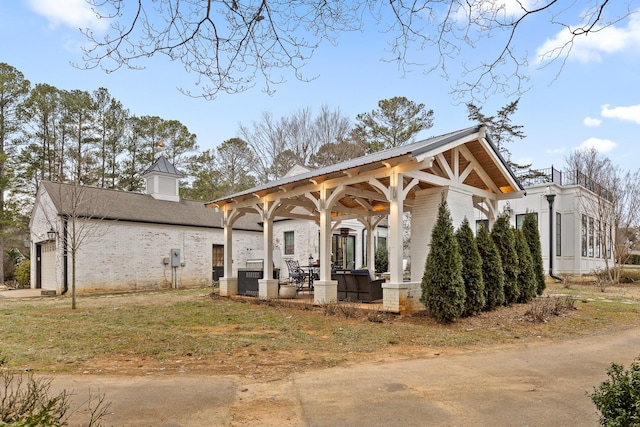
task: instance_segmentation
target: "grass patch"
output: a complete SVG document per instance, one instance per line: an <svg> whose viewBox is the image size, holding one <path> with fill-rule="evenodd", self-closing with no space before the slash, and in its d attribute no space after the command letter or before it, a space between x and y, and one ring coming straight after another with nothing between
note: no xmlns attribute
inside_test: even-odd
<svg viewBox="0 0 640 427"><path fill-rule="evenodd" d="M515 305L461 320L450 325L440 325L421 313L404 317L376 311L362 311L355 304L315 305L273 301L237 300L210 296L205 290L179 290L107 296L83 296L78 299L79 310L71 310L69 297L0 302L0 332L4 352L11 367L46 372L133 374L192 372L276 376L295 370L313 369L371 360L391 352L398 354L426 354L443 347L464 348L497 346L525 339L561 339L595 334L640 325L640 303L626 303L628 296L618 299L607 290L610 301L597 300L603 294L589 286L572 286L571 290L558 285L549 289L550 293L570 293L576 309L566 316L549 318L546 322L528 322L525 313L529 305Z"/></svg>

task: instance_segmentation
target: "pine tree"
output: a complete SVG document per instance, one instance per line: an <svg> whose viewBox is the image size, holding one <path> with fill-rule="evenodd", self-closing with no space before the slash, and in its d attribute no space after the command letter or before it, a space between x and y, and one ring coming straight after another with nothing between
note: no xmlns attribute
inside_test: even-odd
<svg viewBox="0 0 640 427"><path fill-rule="evenodd" d="M537 293L537 282L535 276L532 257L523 232L520 230L512 229L515 237L515 243L519 264L518 287L520 291L518 302L525 303L534 299Z"/></svg>
<svg viewBox="0 0 640 427"><path fill-rule="evenodd" d="M453 321L460 317L463 313L465 301L465 289L462 274L462 262L454 232L450 213L444 198L439 207L437 220L432 232L431 247L426 262L425 270L421 285L422 289L421 302L425 304L431 316L435 318L439 323L445 323Z"/></svg>
<svg viewBox="0 0 640 427"><path fill-rule="evenodd" d="M498 250L485 227L481 227L477 236L477 245L482 261L482 271L484 287L485 301L484 311L491 310L503 304L505 300L504 287L504 274L500 257Z"/></svg>
<svg viewBox="0 0 640 427"><path fill-rule="evenodd" d="M510 305L517 302L520 294L518 287L518 260L515 245L515 240L509 222L508 217L504 216L500 216L495 222L491 233L491 237L497 248L501 258L504 275L504 282L505 304Z"/></svg>
<svg viewBox="0 0 640 427"><path fill-rule="evenodd" d="M528 212L525 216L522 228L526 241L531 253L534 272L537 284L537 294L541 295L546 286L545 276L542 257L540 238L537 219L537 215L532 212Z"/></svg>
<svg viewBox="0 0 640 427"><path fill-rule="evenodd" d="M466 296L463 316L468 316L477 314L481 312L485 305L484 285L482 275L482 261L474 235L466 217L457 232L456 236L462 261L462 274L465 286L465 292Z"/></svg>

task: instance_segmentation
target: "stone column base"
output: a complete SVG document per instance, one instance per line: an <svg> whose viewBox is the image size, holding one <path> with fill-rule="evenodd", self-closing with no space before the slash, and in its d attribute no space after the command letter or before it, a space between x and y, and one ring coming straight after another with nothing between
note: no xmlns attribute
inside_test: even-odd
<svg viewBox="0 0 640 427"><path fill-rule="evenodd" d="M324 281L317 280L313 282L314 288L314 304L320 305L335 302L337 302L337 281L334 280Z"/></svg>
<svg viewBox="0 0 640 427"><path fill-rule="evenodd" d="M220 287L220 296L232 296L238 294L238 281L237 277L227 278L223 277L219 279Z"/></svg>
<svg viewBox="0 0 640 427"><path fill-rule="evenodd" d="M261 299L274 299L278 298L278 279L258 279L258 297Z"/></svg>

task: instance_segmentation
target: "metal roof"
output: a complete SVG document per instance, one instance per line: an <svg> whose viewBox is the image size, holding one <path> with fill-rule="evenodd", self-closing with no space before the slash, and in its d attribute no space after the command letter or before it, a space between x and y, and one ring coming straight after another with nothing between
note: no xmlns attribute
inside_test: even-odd
<svg viewBox="0 0 640 427"><path fill-rule="evenodd" d="M167 174L174 175L181 177L182 175L175 167L165 156L161 155L155 162L144 171L142 175L143 177L148 174L152 172L158 172Z"/></svg>
<svg viewBox="0 0 640 427"><path fill-rule="evenodd" d="M481 132L483 125L477 125L472 127L425 139L414 143L385 150L363 156L318 169L295 175L282 178L278 180L259 185L250 189L220 198L206 204L211 205L233 199L302 181L306 181L321 176L329 175L350 169L387 161L391 159L406 156L416 157L422 154L428 153L456 140ZM484 136L491 148L511 177L517 184L521 191L523 188L509 166L490 139Z"/></svg>

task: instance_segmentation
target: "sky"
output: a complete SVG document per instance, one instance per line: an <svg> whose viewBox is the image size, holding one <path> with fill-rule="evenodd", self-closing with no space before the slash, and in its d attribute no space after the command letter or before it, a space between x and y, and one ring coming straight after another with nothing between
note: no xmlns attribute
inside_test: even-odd
<svg viewBox="0 0 640 427"><path fill-rule="evenodd" d="M185 71L182 64L161 58L150 58L142 70L121 69L110 74L99 69L83 70L72 65L82 63L82 47L87 41L77 28L90 28L99 35L106 29L106 21L97 19L83 0L0 0L0 60L18 69L33 84L46 83L65 90L77 89L91 91L104 87L135 116L156 115L168 120L178 120L197 136L201 150L214 148L227 139L237 136L239 124L250 126L261 119L263 112L269 112L276 118L290 115L303 108L318 112L321 106L326 105L355 121L356 115L376 108L379 100L402 95L435 111L434 126L418 135L418 139L450 132L471 126L464 103L455 100L450 91L461 69L452 66L449 70L454 78L447 81L437 71L426 75L419 66L403 73L396 63L384 62L386 35L370 25L361 32L349 33L340 37L335 45L323 43L304 69L305 75L315 77L311 82L302 82L288 75L286 83L276 86L273 94L264 93L261 82L248 91L237 94L220 94L213 100L188 97L178 91L177 87L193 87L195 76ZM595 147L623 169L635 172L640 168L637 137L640 132L640 14L636 14L611 28L591 34L575 44L567 61L551 63L540 61L536 53L546 52L562 43L566 36L560 29L535 20L523 28L516 46L529 52L529 90L521 96L518 110L512 117L512 124L522 125L526 138L509 144L512 160L518 163L532 163L534 168L556 167L562 169L571 150L583 147ZM476 102L487 116L517 98L490 93L486 101ZM487 40L476 49L463 52L464 62L487 59L485 53L500 47L492 40ZM612 2L610 8L631 6L631 10L640 10L640 0ZM411 52L414 58L427 53Z"/></svg>

